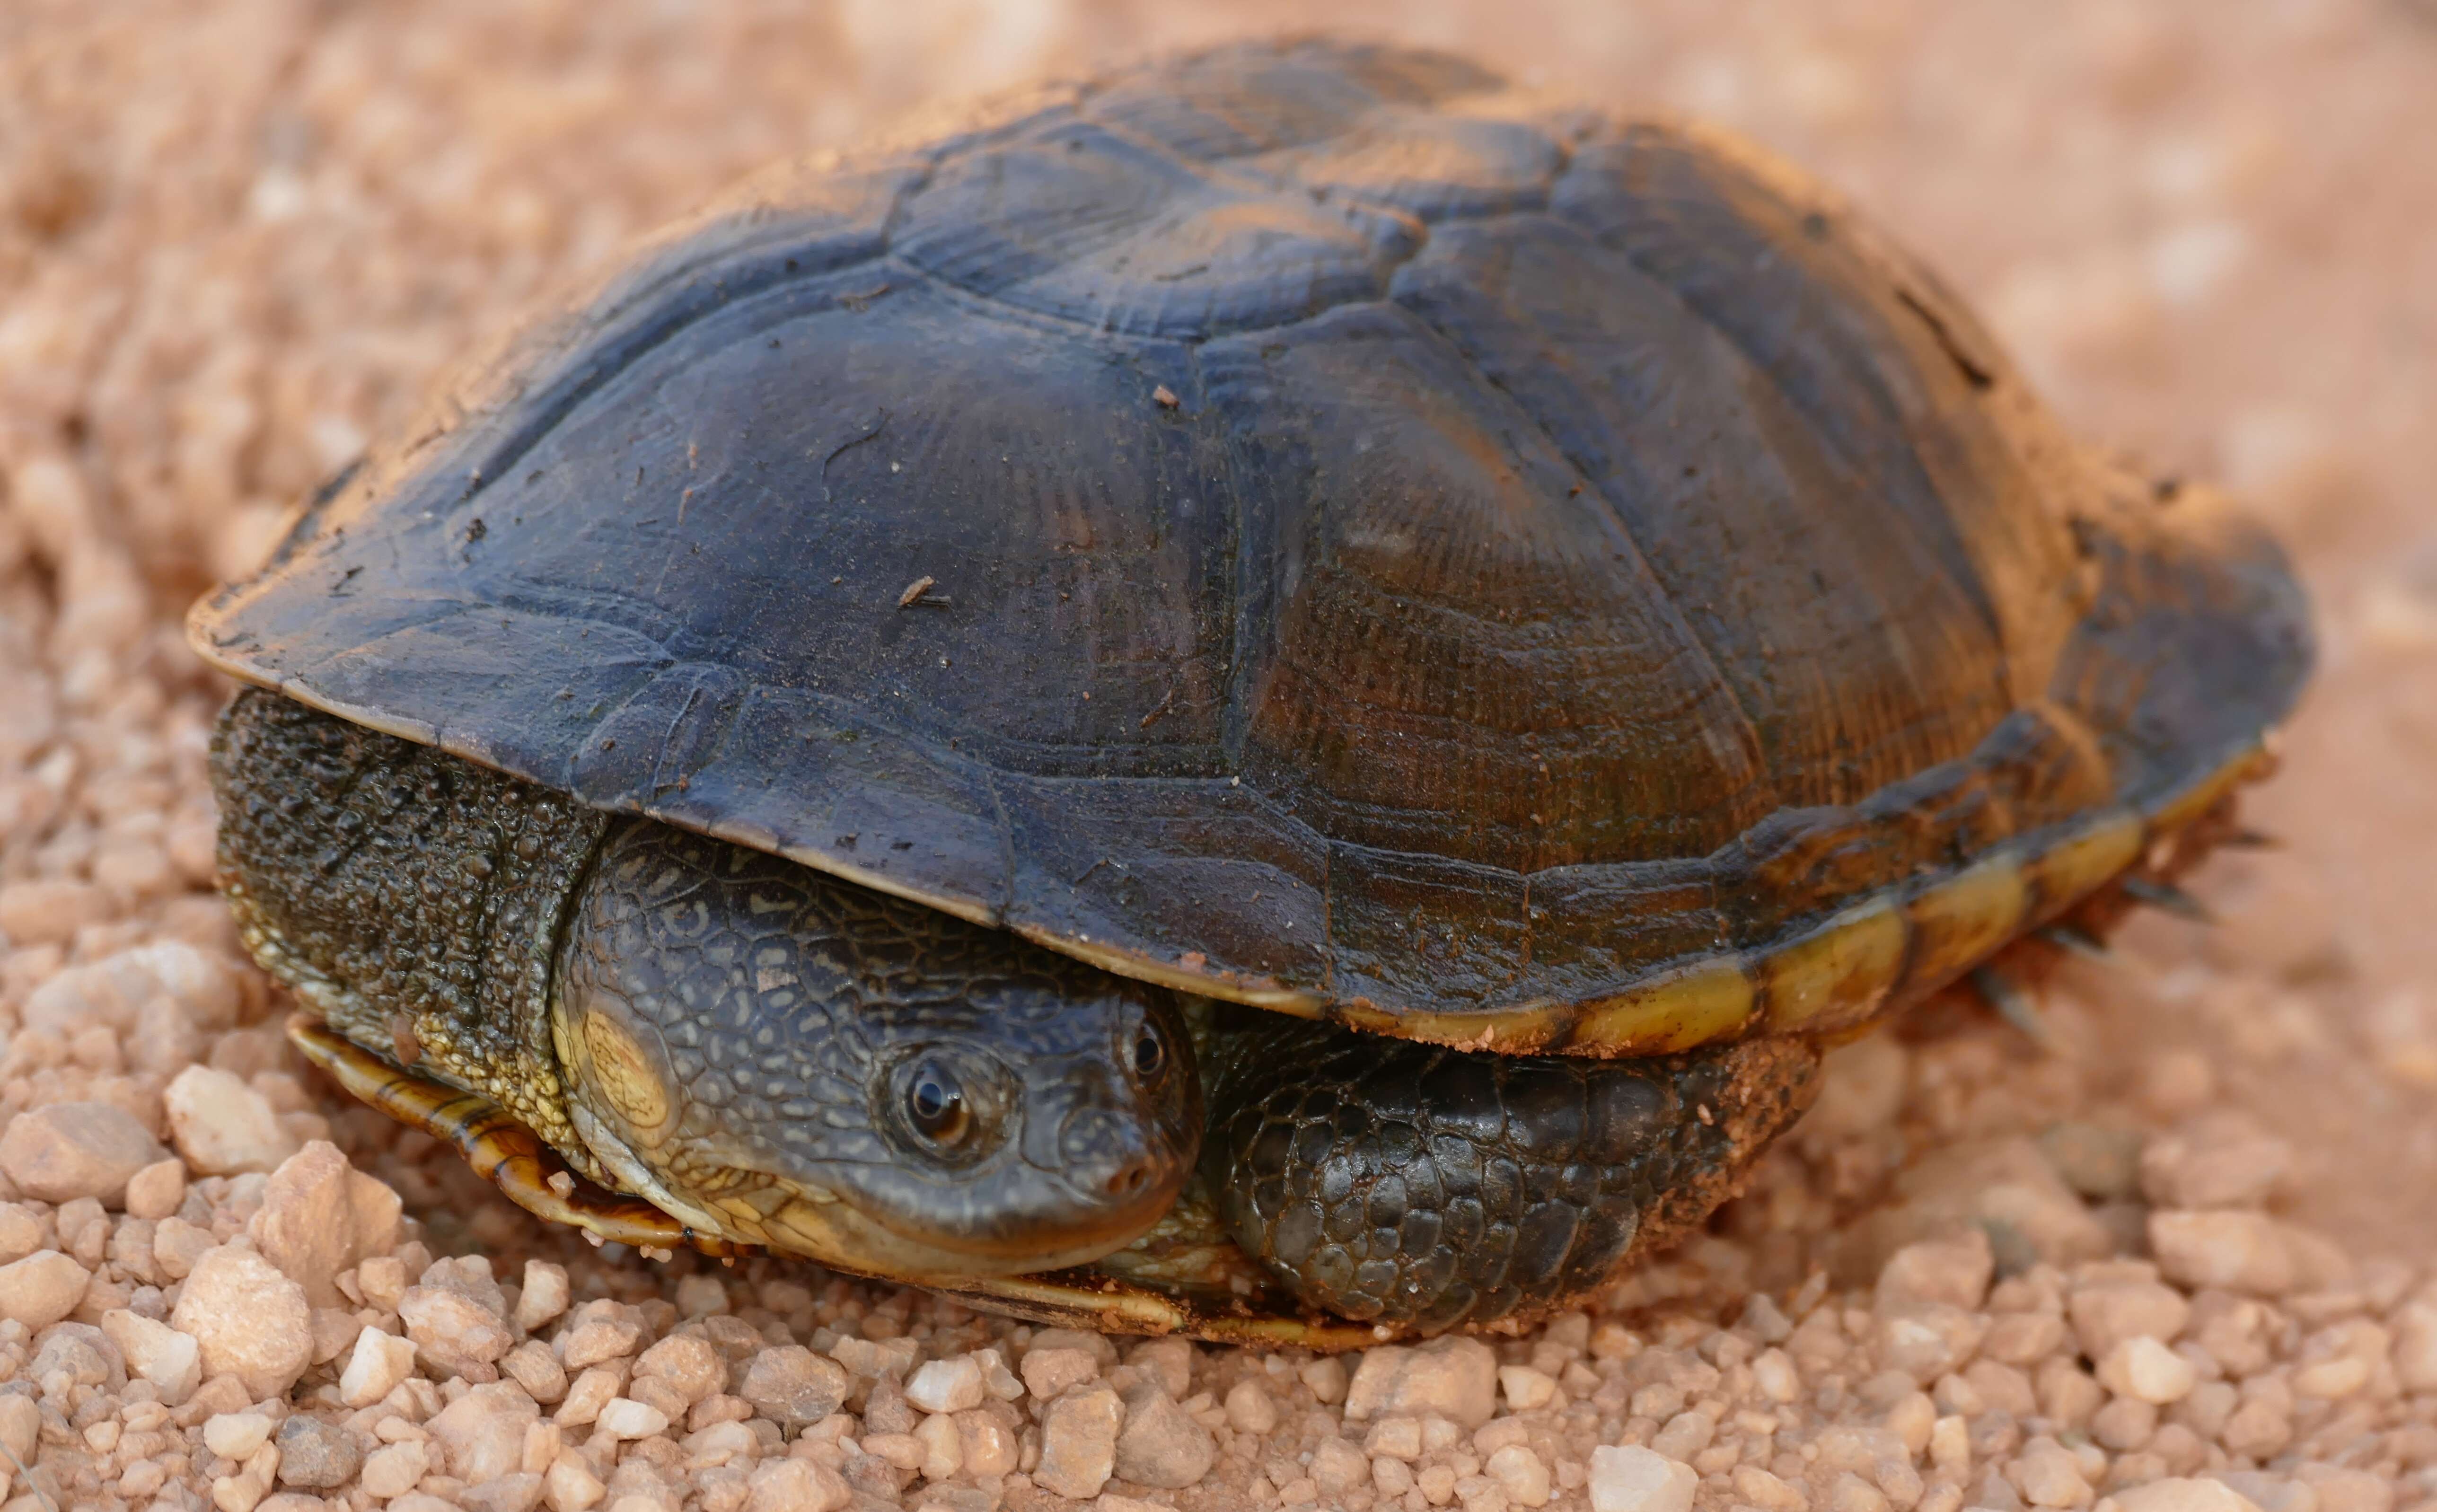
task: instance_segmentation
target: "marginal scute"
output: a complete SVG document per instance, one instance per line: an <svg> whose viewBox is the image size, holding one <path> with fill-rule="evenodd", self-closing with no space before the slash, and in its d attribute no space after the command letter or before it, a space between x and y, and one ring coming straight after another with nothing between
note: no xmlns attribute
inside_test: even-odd
<svg viewBox="0 0 2437 1512"><path fill-rule="evenodd" d="M2240 784L2266 777L2275 765L2262 742L2251 742L2214 767L2201 771L2153 810L2151 827L2155 833L2173 834L2188 827L2216 807Z"/></svg>
<svg viewBox="0 0 2437 1512"><path fill-rule="evenodd" d="M1586 1005L1576 1019L1568 1049L1617 1055L1668 1053L1730 1037L1749 1024L1759 1000L1754 981L1740 956L1705 958L1655 976L1625 991Z"/></svg>
<svg viewBox="0 0 2437 1512"><path fill-rule="evenodd" d="M1796 1032L1831 1029L1869 1016L1884 1004L1903 972L1909 930L1904 915L1892 899L1883 896L1834 916L1809 934L1761 957L1757 971L1764 986L1767 1024L1772 1031Z"/></svg>
<svg viewBox="0 0 2437 1512"><path fill-rule="evenodd" d="M2024 861L2025 877L2040 917L2052 917L2085 898L2139 860L2148 827L2140 813L2128 809L2106 810L2073 826L2066 835L2036 851Z"/></svg>
<svg viewBox="0 0 2437 1512"><path fill-rule="evenodd" d="M1920 991L1939 987L1994 952L2023 925L2030 898L2021 848L2010 847L1932 883L1909 898L1904 908L1914 938L1905 985Z"/></svg>

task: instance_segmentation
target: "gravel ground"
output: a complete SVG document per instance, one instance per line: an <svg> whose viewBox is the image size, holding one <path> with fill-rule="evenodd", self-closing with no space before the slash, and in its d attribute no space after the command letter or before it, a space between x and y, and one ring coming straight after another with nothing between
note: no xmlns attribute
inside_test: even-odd
<svg viewBox="0 0 2437 1512"><path fill-rule="evenodd" d="M2097 1506L2126 1512L2397 1512L2437 1502L2437 936L2424 917L2437 808L2437 544L2425 481L2437 472L2437 14L2401 0L1749 5L1582 0L1350 8L1346 25L1468 49L1551 84L1723 118L1821 170L1951 272L2076 424L2162 466L2226 481L2286 529L2321 597L2328 665L2253 816L2288 843L2199 873L2224 928L2137 921L2115 970L2070 969L2047 990L2056 1046L2042 1054L1969 1007L1944 1004L1836 1055L1824 1101L1703 1239L1530 1335L1321 1359L1036 1331L796 1265L650 1261L537 1229L430 1146L344 1102L284 1046L279 995L246 963L212 893L204 732L224 693L182 650L178 614L211 577L247 568L299 493L402 415L434 370L522 299L765 158L843 141L928 100L1175 43L1309 21L1284 4L1214 12L1111 0L784 7L17 0L0 13L0 1443L20 1465L3 1507L716 1509L1330 1506L1903 1512Z"/></svg>

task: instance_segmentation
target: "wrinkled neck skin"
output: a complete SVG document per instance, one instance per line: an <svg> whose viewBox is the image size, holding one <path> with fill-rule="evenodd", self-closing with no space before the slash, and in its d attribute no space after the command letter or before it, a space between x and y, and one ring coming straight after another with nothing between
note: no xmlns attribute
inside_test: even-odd
<svg viewBox="0 0 2437 1512"><path fill-rule="evenodd" d="M1084 1263L1131 1240L1165 1213L1194 1163L1202 1116L1186 1035L1169 993L1104 974L1016 939L842 883L788 861L643 820L609 818L556 794L254 690L239 694L216 731L211 766L222 811L219 870L249 950L336 1031L412 1070L493 1098L593 1180L641 1195L696 1228L856 1270L911 1279L988 1276ZM957 1095L950 1128L925 1128L908 1099L948 1086ZM1134 1053L1147 1035L1172 1048L1148 1074Z"/></svg>

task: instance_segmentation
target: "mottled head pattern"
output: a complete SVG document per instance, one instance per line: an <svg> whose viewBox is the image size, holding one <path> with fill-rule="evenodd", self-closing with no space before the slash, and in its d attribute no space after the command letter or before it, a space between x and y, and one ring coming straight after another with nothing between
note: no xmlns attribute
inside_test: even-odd
<svg viewBox="0 0 2437 1512"><path fill-rule="evenodd" d="M1168 1208L1193 1164L1203 1122L1198 1075L1173 996L979 926L822 875L784 859L644 821L621 825L608 839L576 905L559 958L552 1022L574 1125L594 1155L627 1185L700 1227L857 1269L908 1276L1012 1274L1088 1261L1133 1238Z"/></svg>

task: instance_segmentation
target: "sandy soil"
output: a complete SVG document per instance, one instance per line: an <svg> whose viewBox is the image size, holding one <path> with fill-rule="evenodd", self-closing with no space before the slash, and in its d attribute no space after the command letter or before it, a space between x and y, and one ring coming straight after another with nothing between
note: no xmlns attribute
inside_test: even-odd
<svg viewBox="0 0 2437 1512"><path fill-rule="evenodd" d="M2380 1512L2436 1501L2437 933L2427 927L2437 745L2437 12L2408 0L1985 3L1347 5L1329 20L1355 31L1464 48L1522 77L1610 101L1676 107L1741 128L1839 185L1964 288L2074 425L2165 470L2224 482L2281 526L2318 594L2325 667L2252 816L2285 846L2215 860L2195 880L2224 923L2137 921L2113 970L2072 969L2051 990L2052 1055L1958 1008L1842 1056L1829 1100L1703 1242L1619 1287L1607 1309L1487 1352L1375 1353L1350 1368L1210 1350L1127 1358L789 1266L657 1265L548 1234L305 1072L212 897L202 739L223 690L193 667L175 627L195 592L256 558L299 494L404 413L437 369L527 297L767 158L847 141L939 97L1313 17L1308 9L1077 3L644 6L18 3L0 10L0 1445L35 1468L6 1506L71 1505L713 1508L1114 1503L1537 1506L1813 1508L2219 1507L2194 1473L2276 1512ZM979 1406L909 1370L992 1345ZM404 1226L309 1149L323 1136L404 1198ZM1899 1250L1972 1220L1996 1243ZM1090 1476L1104 1408L1121 1479Z"/></svg>

